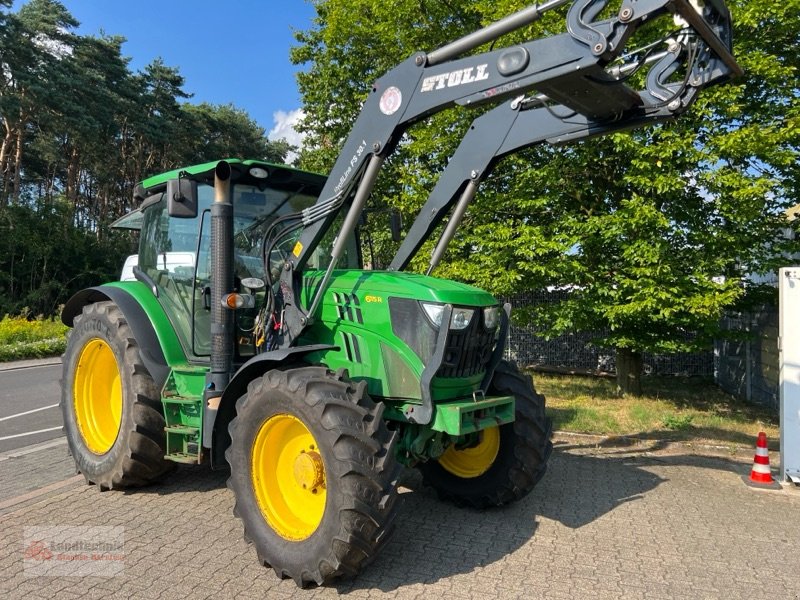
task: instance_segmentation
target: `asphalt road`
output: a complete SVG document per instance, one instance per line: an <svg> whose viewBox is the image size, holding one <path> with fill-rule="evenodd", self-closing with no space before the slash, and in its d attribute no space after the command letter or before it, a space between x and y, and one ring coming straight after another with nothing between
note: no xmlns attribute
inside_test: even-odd
<svg viewBox="0 0 800 600"><path fill-rule="evenodd" d="M61 367L60 359L46 359L39 361L25 361L0 365L0 453L6 452L57 438L63 437L61 412L59 408Z"/></svg>

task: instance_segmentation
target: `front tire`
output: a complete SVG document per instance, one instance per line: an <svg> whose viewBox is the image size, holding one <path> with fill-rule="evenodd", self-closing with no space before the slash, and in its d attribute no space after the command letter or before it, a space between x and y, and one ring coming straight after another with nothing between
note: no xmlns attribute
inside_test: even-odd
<svg viewBox="0 0 800 600"><path fill-rule="evenodd" d="M475 446L463 449L448 448L443 456L420 465L424 483L434 488L440 498L462 505L480 508L504 505L522 498L530 492L544 475L552 448L551 436L552 426L550 419L545 415L545 398L535 391L531 377L521 373L513 362L502 361L496 369L489 390L492 395L511 395L515 397L515 422L483 430Z"/></svg>
<svg viewBox="0 0 800 600"><path fill-rule="evenodd" d="M301 587L314 583L320 585L341 576L354 576L371 560L393 531L399 470L395 457L396 434L388 430L382 418L383 404L374 404L366 393L366 382L354 383L347 380L343 372L335 374L323 367L305 367L287 370L273 370L250 383L247 393L237 401L237 414L230 424L231 445L225 455L232 469L228 485L235 494L234 514L243 520L245 538L254 544L261 563L272 568L279 577L290 577Z"/></svg>
<svg viewBox="0 0 800 600"><path fill-rule="evenodd" d="M172 468L173 464L165 460L165 425L158 389L140 357L138 345L121 311L112 301L89 304L75 320L63 359L63 370L61 407L66 438L78 471L84 475L87 483L99 485L102 490L145 485L157 479Z"/></svg>

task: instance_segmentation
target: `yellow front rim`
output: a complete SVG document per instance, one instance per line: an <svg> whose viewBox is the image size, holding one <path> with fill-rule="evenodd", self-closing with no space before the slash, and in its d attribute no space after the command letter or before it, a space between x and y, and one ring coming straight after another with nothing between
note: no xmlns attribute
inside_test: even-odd
<svg viewBox="0 0 800 600"><path fill-rule="evenodd" d="M302 421L292 415L278 414L265 421L255 436L251 456L251 473L255 497L262 514L271 528L279 535L287 540L300 541L312 535L322 521L326 502L326 490L325 469L316 440Z"/></svg>
<svg viewBox="0 0 800 600"><path fill-rule="evenodd" d="M487 472L494 462L498 454L500 445L500 435L498 426L494 426L483 430L479 434L479 441L476 446L458 450L452 444L438 460L439 464L447 471L461 478L475 478Z"/></svg>
<svg viewBox="0 0 800 600"><path fill-rule="evenodd" d="M75 371L73 397L77 426L86 445L91 452L101 455L109 451L116 440L121 426L123 400L120 371L112 349L106 341L94 337L82 348Z"/></svg>

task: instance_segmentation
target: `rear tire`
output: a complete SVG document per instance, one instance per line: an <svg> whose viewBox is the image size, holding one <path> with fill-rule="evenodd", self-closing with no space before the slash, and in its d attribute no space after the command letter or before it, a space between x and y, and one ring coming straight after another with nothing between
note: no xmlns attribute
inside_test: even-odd
<svg viewBox="0 0 800 600"><path fill-rule="evenodd" d="M247 394L238 399L236 416L230 424L231 445L225 455L232 469L228 485L235 495L234 514L243 521L245 538L254 543L261 564L272 567L278 577L291 578L301 587L314 583L320 585L341 576L354 576L371 561L393 531L400 468L395 459L396 434L388 430L382 418L383 404L375 404L366 393L366 382L354 383L347 380L343 371L335 374L323 367L305 367L287 370L274 370L251 382Z"/></svg>
<svg viewBox="0 0 800 600"><path fill-rule="evenodd" d="M552 448L551 436L552 426L550 419L545 415L545 400L543 395L536 393L530 376L521 374L514 363L502 361L496 369L489 390L491 395L511 395L515 397L515 421L502 426L483 437L477 448L451 452L438 460L432 460L420 465L424 483L434 488L440 498L462 505L480 508L503 505L521 499L529 493L544 475ZM478 465L472 470L469 464L473 457L477 463L488 458L490 465ZM499 446L496 440L499 431Z"/></svg>
<svg viewBox="0 0 800 600"><path fill-rule="evenodd" d="M107 301L87 305L75 320L63 359L63 370L61 407L66 438L77 468L89 484L98 484L102 490L146 485L170 470L175 465L164 459L166 441L164 431L165 423L158 389L140 357L138 345L121 311L113 302Z"/></svg>

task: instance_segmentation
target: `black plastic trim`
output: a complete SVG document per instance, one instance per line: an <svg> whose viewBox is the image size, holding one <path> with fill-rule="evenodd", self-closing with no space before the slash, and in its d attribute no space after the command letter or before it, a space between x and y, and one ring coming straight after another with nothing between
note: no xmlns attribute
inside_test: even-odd
<svg viewBox="0 0 800 600"><path fill-rule="evenodd" d="M83 307L94 303L108 300L112 301L119 307L130 327L139 348L139 352L143 362L159 390L162 388L171 370L162 351L160 342L149 318L140 304L133 296L123 289L115 287L95 287L82 290L71 297L64 306L61 317L64 324L73 327L74 318L82 312Z"/></svg>
<svg viewBox="0 0 800 600"><path fill-rule="evenodd" d="M443 310L442 325L437 337L433 355L423 371L420 380L422 406L416 406L406 414L409 421L416 424L425 425L429 424L432 417L433 409L431 386L432 381L441 367L445 353L449 331L449 325L454 307L450 304L446 304Z"/></svg>
<svg viewBox="0 0 800 600"><path fill-rule="evenodd" d="M235 412L236 401L247 391L247 387L250 382L276 366L286 366L291 360L298 359L310 353L328 350L339 350L338 346L324 344L312 345L286 348L259 354L249 360L238 369L223 392L217 410L204 410L204 421L203 426L204 434L203 445L211 448L211 469L225 468L227 464L224 453L230 443L227 427ZM210 431L210 437L205 434Z"/></svg>
<svg viewBox="0 0 800 600"><path fill-rule="evenodd" d="M491 383L494 373L504 354L506 338L510 327L511 304L506 302L503 306L502 318L498 337L495 348L487 366L485 375L480 387L484 394L488 392L488 388Z"/></svg>

